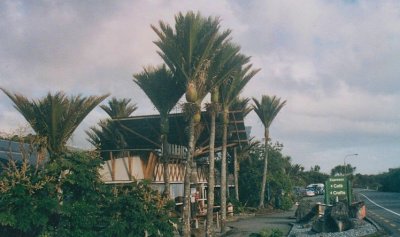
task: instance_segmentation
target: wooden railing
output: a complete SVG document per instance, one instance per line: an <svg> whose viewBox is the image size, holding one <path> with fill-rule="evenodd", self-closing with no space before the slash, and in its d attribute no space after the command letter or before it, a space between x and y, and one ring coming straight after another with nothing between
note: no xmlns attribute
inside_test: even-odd
<svg viewBox="0 0 400 237"><path fill-rule="evenodd" d="M165 147L166 151L166 154L171 158L184 159L187 151L187 148L183 146L173 144L169 144Z"/></svg>

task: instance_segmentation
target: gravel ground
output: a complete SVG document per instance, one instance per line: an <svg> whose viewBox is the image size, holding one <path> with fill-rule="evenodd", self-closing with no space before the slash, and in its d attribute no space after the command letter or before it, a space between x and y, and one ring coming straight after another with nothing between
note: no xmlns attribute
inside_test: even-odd
<svg viewBox="0 0 400 237"><path fill-rule="evenodd" d="M362 225L358 226L358 228L352 229L347 231L330 233L318 233L311 231L311 227L305 228L304 229L303 225L295 224L292 228L288 235L288 237L309 237L307 236L316 237L359 237L373 234L378 232L377 228L373 225L372 224L365 221L364 221Z"/></svg>

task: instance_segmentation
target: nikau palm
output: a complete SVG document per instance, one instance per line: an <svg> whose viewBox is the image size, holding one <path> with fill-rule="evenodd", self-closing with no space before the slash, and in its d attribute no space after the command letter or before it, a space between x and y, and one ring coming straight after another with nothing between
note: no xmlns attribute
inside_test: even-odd
<svg viewBox="0 0 400 237"><path fill-rule="evenodd" d="M240 160L243 159L248 156L248 152L255 144L255 142L251 141L253 139L249 139L249 144L243 146L239 146L239 151L235 147L234 150L234 173L235 193L235 197L239 202L239 184L238 179L240 167ZM243 113L243 118L244 118L252 111L252 107L250 107L248 103L249 103L250 99L248 98L241 98L237 97L233 102L230 109L232 111L239 111Z"/></svg>
<svg viewBox="0 0 400 237"><path fill-rule="evenodd" d="M42 99L38 100L30 100L24 96L19 94L13 94L5 89L1 89L13 102L15 107L28 122L37 135L45 138L46 142L45 146L49 154L50 160L56 159L59 154L65 151L65 147L68 140L79 125L88 114L109 95L84 97L80 95L67 97L63 92L58 92L54 94L48 93L48 95Z"/></svg>
<svg viewBox="0 0 400 237"><path fill-rule="evenodd" d="M102 151L109 150L122 150L127 146L122 130L117 122L110 120L113 119L125 118L131 116L131 114L137 110L136 104L132 104L130 99L118 99L114 97L110 100L109 100L107 105L101 105L100 107L108 114L110 118L99 122L98 125L100 127L91 127L89 131L85 131L89 138L87 140L98 149Z"/></svg>
<svg viewBox="0 0 400 237"><path fill-rule="evenodd" d="M261 102L254 98L253 99L254 104L253 107L254 110L263 124L264 126L265 148L264 166L262 182L260 197L259 208L264 208L265 190L267 176L268 162L268 150L269 132L269 128L275 118L280 111L286 103L286 101L281 102L280 98L273 96L271 97L267 95L263 95L261 101Z"/></svg>
<svg viewBox="0 0 400 237"><path fill-rule="evenodd" d="M175 29L163 22L159 22L159 28L152 26L159 38L155 43L161 51L158 52L167 66L175 76L183 79L183 83L186 89L186 103L183 108L188 115L189 124L188 141L188 151L186 159L186 168L184 188L183 227L183 236L190 236L190 179L192 171L195 139L194 134L195 125L200 121L200 109L201 103L204 98L219 82L218 78L215 79L207 77L208 70L214 62L214 58L221 47L228 39L230 32L229 30L220 32L219 19L210 17L206 18L202 17L199 13L188 12L185 16L181 13L175 16Z"/></svg>
<svg viewBox="0 0 400 237"><path fill-rule="evenodd" d="M108 105L100 105L101 108L109 115L111 119L125 118L130 117L132 113L136 111L138 107L136 105L131 103L131 99L124 98L122 99L118 99L114 96L112 99L108 101Z"/></svg>
<svg viewBox="0 0 400 237"><path fill-rule="evenodd" d="M145 93L159 112L160 114L160 137L162 145L162 157L164 172L164 180L165 184L164 195L169 198L170 196L169 166L169 157L166 151L167 149L168 143L169 123L168 116L171 111L185 92L185 87L179 82L179 78L174 76L172 72L163 65L155 68L153 67L144 68L143 72L134 75L135 80L134 81Z"/></svg>
<svg viewBox="0 0 400 237"><path fill-rule="evenodd" d="M207 222L206 232L207 236L213 236L213 215L214 197L215 175L215 145L216 123L216 116L220 109L219 98L219 85L211 91L211 103L207 107L210 113L211 120L210 125L209 162L208 187L209 187L208 191ZM242 60L244 57L238 53L241 48L231 43L225 43L214 59L214 63L211 64L208 70L207 76L212 80L218 79L222 83L234 75L234 74L242 65L247 60Z"/></svg>
<svg viewBox="0 0 400 237"><path fill-rule="evenodd" d="M221 84L219 94L222 107L223 115L223 129L222 144L221 167L221 232L225 232L226 216L227 182L227 165L226 161L227 153L227 138L229 119L229 115L230 107L235 100L239 95L250 80L259 70L251 70L252 64L244 66L244 65L249 62L249 58L242 55L237 56L237 60L241 61L241 67L237 68L230 78Z"/></svg>

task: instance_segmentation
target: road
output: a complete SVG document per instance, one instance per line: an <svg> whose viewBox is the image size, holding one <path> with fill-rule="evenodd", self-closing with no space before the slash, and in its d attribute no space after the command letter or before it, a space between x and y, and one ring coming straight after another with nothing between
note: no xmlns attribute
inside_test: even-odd
<svg viewBox="0 0 400 237"><path fill-rule="evenodd" d="M358 189L353 191L359 194L359 198L364 201L365 201L367 209L367 217L372 219L379 224L393 236L400 236L400 193L389 193Z"/></svg>

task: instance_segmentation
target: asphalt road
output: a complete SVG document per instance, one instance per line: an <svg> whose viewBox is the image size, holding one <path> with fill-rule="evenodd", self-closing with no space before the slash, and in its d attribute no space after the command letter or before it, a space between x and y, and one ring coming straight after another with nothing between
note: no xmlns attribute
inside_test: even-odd
<svg viewBox="0 0 400 237"><path fill-rule="evenodd" d="M393 236L400 236L400 193L391 193L381 192L366 190L355 190L355 193L358 193L361 200L365 201L367 210L367 217L372 219L383 227L387 231Z"/></svg>

